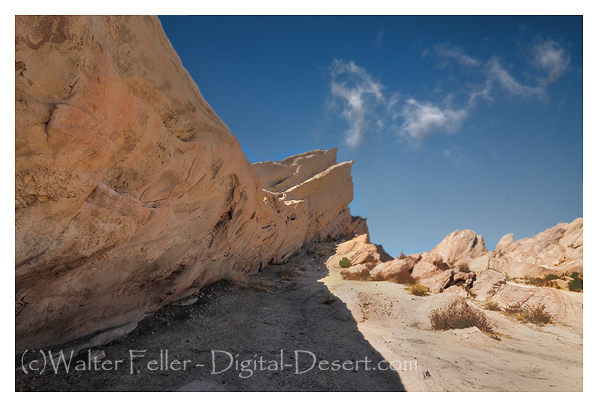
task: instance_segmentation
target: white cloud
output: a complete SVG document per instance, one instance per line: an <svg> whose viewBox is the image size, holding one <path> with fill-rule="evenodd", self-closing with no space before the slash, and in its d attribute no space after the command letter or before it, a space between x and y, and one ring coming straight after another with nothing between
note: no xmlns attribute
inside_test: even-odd
<svg viewBox="0 0 599 408"><path fill-rule="evenodd" d="M529 50L531 58L528 62L542 71L543 75L523 72L521 76L526 80L519 80L495 55L485 60L470 56L461 48L451 44L438 45L433 50L445 63L454 62L470 75L463 82L462 90L467 89L468 100L456 108L451 101L451 94L447 95L443 104L437 104L427 101L419 101L414 98L400 98L400 94L395 92L385 97L383 84L373 79L367 71L353 62L335 59L330 69L331 80L330 89L334 102L341 102L342 107L340 114L347 122L349 126L345 136L345 141L350 147L355 148L365 141L369 134L380 134L388 130L414 145L419 145L429 136L435 133L449 133L457 131L480 100L493 101L497 95L542 99L547 97L547 87L558 79L569 68L570 56L567 50L559 43L551 39L538 40ZM422 56L426 57L429 51L425 49Z"/></svg>
<svg viewBox="0 0 599 408"><path fill-rule="evenodd" d="M534 64L547 72L548 76L545 83L549 84L555 82L568 68L570 61L570 56L566 49L556 42L551 39L537 42L534 47Z"/></svg>
<svg viewBox="0 0 599 408"><path fill-rule="evenodd" d="M345 142L351 147L357 147L365 138L365 133L368 127L369 117L375 114L375 108L377 104L384 102L383 92L383 85L372 79L370 75L363 68L358 66L352 61L335 60L331 68L331 74L332 80L330 85L331 93L335 98L340 99L343 105L342 116L346 118L350 126L346 134Z"/></svg>
<svg viewBox="0 0 599 408"><path fill-rule="evenodd" d="M487 71L488 79L492 82L497 82L505 90L511 94L519 96L534 96L543 97L545 90L541 87L533 87L522 84L513 77L499 62L496 58L492 58L487 65Z"/></svg>
<svg viewBox="0 0 599 408"><path fill-rule="evenodd" d="M474 67L479 66L483 63L481 61L466 54L461 48L451 44L443 44L441 45L437 45L435 48L437 55L445 58L452 59L456 60L460 65Z"/></svg>
<svg viewBox="0 0 599 408"><path fill-rule="evenodd" d="M401 115L405 121L399 130L402 137L409 137L414 143L419 144L427 137L433 133L438 132L453 132L458 130L467 115L467 111L464 109L455 110L450 108L443 109L428 102L419 102L414 99L409 99L404 106Z"/></svg>

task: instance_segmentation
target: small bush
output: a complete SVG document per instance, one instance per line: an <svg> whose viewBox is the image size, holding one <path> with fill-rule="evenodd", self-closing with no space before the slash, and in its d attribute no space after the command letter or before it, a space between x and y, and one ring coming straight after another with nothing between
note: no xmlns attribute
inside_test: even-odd
<svg viewBox="0 0 599 408"><path fill-rule="evenodd" d="M301 276L301 272L299 272L296 268L292 266L289 266L285 268L280 270L279 270L277 274L280 279L284 280L289 282L294 280L294 278Z"/></svg>
<svg viewBox="0 0 599 408"><path fill-rule="evenodd" d="M549 274L545 275L545 280L548 281L559 279L559 276L558 276L554 274Z"/></svg>
<svg viewBox="0 0 599 408"><path fill-rule="evenodd" d="M523 306L514 304L503 310L504 313L515 316L518 320L527 323L533 323L539 325L548 324L552 322L552 316L545 310L545 306L541 305L534 307Z"/></svg>
<svg viewBox="0 0 599 408"><path fill-rule="evenodd" d="M353 273L349 271L345 271L345 270L340 272L342 279L346 280L350 280L365 281L372 280L370 276L370 270L366 269L359 272L355 272Z"/></svg>
<svg viewBox="0 0 599 408"><path fill-rule="evenodd" d="M489 300L487 300L484 305L487 310L498 311L502 310L501 309L498 302Z"/></svg>
<svg viewBox="0 0 599 408"><path fill-rule="evenodd" d="M542 325L551 323L552 319L551 315L546 311L544 304L536 307L530 308L523 308L523 312L519 317L521 320L539 325Z"/></svg>
<svg viewBox="0 0 599 408"><path fill-rule="evenodd" d="M265 278L261 276L254 276L243 273L234 273L226 278L227 282L233 287L238 288L247 289L258 292L266 293L270 292L271 286Z"/></svg>
<svg viewBox="0 0 599 408"><path fill-rule="evenodd" d="M570 275L572 278L572 282L571 280L568 284L568 288L570 291L581 292L583 289L583 280L579 277L579 273L578 272L574 272Z"/></svg>
<svg viewBox="0 0 599 408"><path fill-rule="evenodd" d="M344 268L348 268L351 267L351 262L347 257L343 257L339 262L339 265Z"/></svg>
<svg viewBox="0 0 599 408"><path fill-rule="evenodd" d="M416 296L424 296L429 293L428 292L428 288L425 286L419 283L415 283L411 284L408 284L407 288L405 288L405 290Z"/></svg>
<svg viewBox="0 0 599 408"><path fill-rule="evenodd" d="M431 325L434 330L440 330L459 329L471 327L476 327L486 333L493 334L494 330L484 314L480 311L475 309L464 302L457 301L450 304L445 310L435 309L430 312L429 318Z"/></svg>
<svg viewBox="0 0 599 408"><path fill-rule="evenodd" d="M469 273L472 271L470 269L468 265L469 264L463 263L459 265L458 268L460 272Z"/></svg>
<svg viewBox="0 0 599 408"><path fill-rule="evenodd" d="M413 284L417 282L411 275L411 271L407 270L392 276L386 279L382 275L378 273L373 276L371 280L378 281L387 281L399 284Z"/></svg>
<svg viewBox="0 0 599 408"><path fill-rule="evenodd" d="M529 276L528 275L524 277L524 283L528 285L534 286L545 287L558 287L557 282L554 282L553 279L546 279L546 277L542 278L535 277ZM552 276L556 276L555 280L556 279L559 278L555 275Z"/></svg>

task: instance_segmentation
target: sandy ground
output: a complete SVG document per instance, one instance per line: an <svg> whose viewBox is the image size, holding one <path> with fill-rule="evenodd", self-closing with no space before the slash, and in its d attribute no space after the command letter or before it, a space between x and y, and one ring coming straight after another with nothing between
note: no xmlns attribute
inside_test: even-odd
<svg viewBox="0 0 599 408"><path fill-rule="evenodd" d="M171 305L142 321L134 332L95 350L102 350L106 357L96 363L85 353L70 359L68 374L63 361L56 369L38 357L38 364L31 363L31 356L41 356L40 351L30 351L22 367L21 355L16 356L16 391L401 391L582 391L582 335L567 327L554 325L536 326L513 321L498 312L485 312L500 334L501 341L492 339L475 328L438 332L426 327L426 311L436 296L418 298L407 293L402 285L385 282L343 281L336 270L327 271L323 263L335 251L335 243L321 245L291 259L288 264L269 267L247 281L222 282L203 289L194 296L199 300L188 306ZM51 348L54 356L61 348Z"/></svg>

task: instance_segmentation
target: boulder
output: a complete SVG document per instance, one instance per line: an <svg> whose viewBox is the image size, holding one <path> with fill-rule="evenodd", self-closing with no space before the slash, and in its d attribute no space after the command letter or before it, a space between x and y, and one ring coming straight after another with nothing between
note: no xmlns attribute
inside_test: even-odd
<svg viewBox="0 0 599 408"><path fill-rule="evenodd" d="M441 261L450 266L458 266L463 263L467 264L475 258L485 254L487 250L484 243L483 237L470 230L466 229L456 231L446 236L441 243L436 246L433 250L423 254L423 261L433 263Z"/></svg>
<svg viewBox="0 0 599 408"><path fill-rule="evenodd" d="M499 272L492 270L486 270L476 274L476 279L472 285L471 292L476 296L477 300L484 301L489 299L495 295L506 283L506 278L504 273Z"/></svg>
<svg viewBox="0 0 599 408"><path fill-rule="evenodd" d="M409 256L402 257L379 264L374 268L372 269L371 274L374 280L393 280L401 283L405 283L409 281L411 277L411 273L414 266L421 258L421 254L417 254Z"/></svg>
<svg viewBox="0 0 599 408"><path fill-rule="evenodd" d="M392 259L384 250L381 246L370 243L368 234L362 234L341 243L337 246L336 253L327 259L325 265L331 270L339 267L339 261L345 257L349 259L352 266L365 264L370 271L377 265Z"/></svg>

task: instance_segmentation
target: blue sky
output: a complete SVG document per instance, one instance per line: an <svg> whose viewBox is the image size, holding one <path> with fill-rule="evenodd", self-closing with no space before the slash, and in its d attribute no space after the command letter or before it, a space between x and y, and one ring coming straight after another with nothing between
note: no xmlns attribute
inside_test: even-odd
<svg viewBox="0 0 599 408"><path fill-rule="evenodd" d="M350 206L352 214L367 217L372 241L383 245L391 255L429 251L453 230L469 228L482 235L490 250L505 233L514 233L516 239L532 236L560 222L570 222L583 215L582 60L582 16L464 16L160 16L165 32L208 103L237 137L250 161L278 160L305 151L339 147L338 161L353 160L354 201Z"/></svg>

